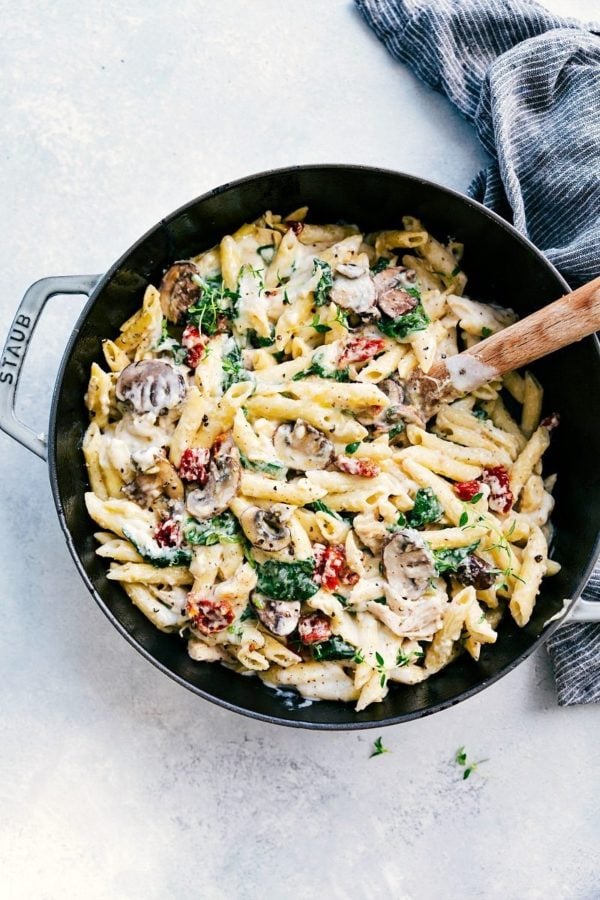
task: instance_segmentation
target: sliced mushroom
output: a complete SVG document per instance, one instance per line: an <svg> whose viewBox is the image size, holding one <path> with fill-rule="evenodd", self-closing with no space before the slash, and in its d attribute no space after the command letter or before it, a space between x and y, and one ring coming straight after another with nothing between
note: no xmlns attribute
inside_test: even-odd
<svg viewBox="0 0 600 900"><path fill-rule="evenodd" d="M389 431L393 426L392 417L388 418L389 412L404 404L404 390L402 384L389 377L376 385L388 398L391 404L382 411L381 406L368 408L360 411L357 420L362 424L366 426L377 426L380 431Z"/></svg>
<svg viewBox="0 0 600 900"><path fill-rule="evenodd" d="M393 379L386 379L377 386L390 398L390 405L383 412L383 421L376 423L375 433L389 431L400 423L414 424L421 428L425 427L426 422L421 409L408 402L404 386Z"/></svg>
<svg viewBox="0 0 600 900"><path fill-rule="evenodd" d="M324 469L331 461L334 451L333 445L323 433L300 418L293 426L287 423L279 426L276 430L274 436L274 446L279 459L290 468L303 471L314 469Z"/></svg>
<svg viewBox="0 0 600 900"><path fill-rule="evenodd" d="M263 550L272 552L284 549L291 541L291 530L285 523L285 517L289 518L290 512L288 508L278 503L268 509L264 509L254 506L248 507L242 514L239 521L246 536L253 545Z"/></svg>
<svg viewBox="0 0 600 900"><path fill-rule="evenodd" d="M377 316L376 301L377 297L373 278L368 268L351 263L338 265L330 294L330 299L342 308L362 316Z"/></svg>
<svg viewBox="0 0 600 900"><path fill-rule="evenodd" d="M193 280L193 276L199 276L200 272L197 266L189 261L182 261L175 264L168 269L164 275L160 287L160 300L163 313L169 321L176 323L180 321L184 314L199 298L201 291L200 286Z"/></svg>
<svg viewBox="0 0 600 900"><path fill-rule="evenodd" d="M489 588L494 584L498 572L489 564L475 555L471 554L459 563L456 573L457 578L462 584L475 587L478 590L485 590Z"/></svg>
<svg viewBox="0 0 600 900"><path fill-rule="evenodd" d="M395 319L409 312L418 305L418 298L407 292L406 287L415 287L416 279L416 274L413 270L400 266L387 268L376 274L373 280L376 293L376 299L377 305L382 312L391 318Z"/></svg>
<svg viewBox="0 0 600 900"><path fill-rule="evenodd" d="M241 476L241 469L239 453L230 438L226 438L213 453L205 485L188 493L186 500L186 508L191 515L198 519L205 519L219 514L224 511L237 492Z"/></svg>
<svg viewBox="0 0 600 900"><path fill-rule="evenodd" d="M145 508L149 508L162 499L163 505L169 500L173 501L182 500L184 495L183 484L177 473L168 460L160 458L150 471L139 474L133 481L123 487L122 491L127 497Z"/></svg>
<svg viewBox="0 0 600 900"><path fill-rule="evenodd" d="M391 378L387 378L377 385L379 389L383 391L388 398L392 407L404 405L405 400L405 393L404 386L399 382Z"/></svg>
<svg viewBox="0 0 600 900"><path fill-rule="evenodd" d="M134 412L139 414L152 413L159 414L180 404L186 396L186 387L184 377L171 364L163 360L147 359L130 364L120 373L116 385L116 395L118 400L128 403L132 407Z"/></svg>
<svg viewBox="0 0 600 900"><path fill-rule="evenodd" d="M257 592L252 593L252 602L259 620L271 633L280 636L287 636L293 632L297 626L300 618L301 601L284 601L271 599Z"/></svg>
<svg viewBox="0 0 600 900"><path fill-rule="evenodd" d="M421 410L405 401L406 392L403 384L389 377L376 386L390 399L390 405L383 410L379 407L371 413L367 410L361 412L357 418L360 423L366 426L374 426L374 435L390 432L401 424L415 424L420 427L425 427L425 421Z"/></svg>
<svg viewBox="0 0 600 900"><path fill-rule="evenodd" d="M411 530L402 530L392 534L384 547L382 557L383 573L396 599L403 601L417 600L422 596L427 586L429 578L435 577L435 568L431 554L425 543L424 539L417 533Z"/></svg>

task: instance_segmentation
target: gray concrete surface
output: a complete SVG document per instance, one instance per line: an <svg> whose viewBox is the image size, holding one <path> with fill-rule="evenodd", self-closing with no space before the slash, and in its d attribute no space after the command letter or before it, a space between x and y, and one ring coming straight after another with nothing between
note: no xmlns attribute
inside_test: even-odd
<svg viewBox="0 0 600 900"><path fill-rule="evenodd" d="M557 709L549 664L544 650L486 692L438 716L385 730L382 740L392 752L370 760L373 734L321 734L270 727L222 711L187 693L151 667L120 638L93 604L71 562L58 528L44 464L0 434L2 625L0 632L2 701L0 859L0 896L10 898L261 900L265 898L477 898L511 900L591 900L600 896L598 868L598 708ZM160 216L214 185L258 170L292 163L348 161L404 169L463 190L484 160L470 129L447 104L389 59L346 0L179 2L23 2L3 5L1 186L3 233L0 279L0 337L4 335L26 285L46 274L100 272ZM74 298L54 299L35 338L23 386L21 410L28 422L43 430L57 363L81 302ZM472 757L490 759L465 782L452 758L463 743ZM556 2L552 8L592 15L597 4Z"/></svg>

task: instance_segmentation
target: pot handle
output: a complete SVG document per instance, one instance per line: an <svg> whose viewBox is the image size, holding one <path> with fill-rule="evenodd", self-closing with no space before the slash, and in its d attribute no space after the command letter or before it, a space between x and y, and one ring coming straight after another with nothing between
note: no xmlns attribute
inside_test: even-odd
<svg viewBox="0 0 600 900"><path fill-rule="evenodd" d="M45 461L47 457L47 443L44 435L36 433L16 417L15 408L18 383L31 338L47 301L55 295L75 294L90 295L100 279L100 275L70 276L47 277L34 282L27 290L18 308L0 357L0 429ZM579 598L567 619L571 622L600 622L600 602Z"/></svg>
<svg viewBox="0 0 600 900"><path fill-rule="evenodd" d="M569 623L600 623L600 601L589 600L581 597L576 602L571 612L565 621Z"/></svg>
<svg viewBox="0 0 600 900"><path fill-rule="evenodd" d="M44 460L47 458L47 443L44 434L39 434L18 419L15 412L15 405L18 383L33 333L47 301L55 295L76 294L90 295L101 276L97 275L76 276L72 275L42 278L31 285L27 290L18 308L0 357L0 428L10 436Z"/></svg>

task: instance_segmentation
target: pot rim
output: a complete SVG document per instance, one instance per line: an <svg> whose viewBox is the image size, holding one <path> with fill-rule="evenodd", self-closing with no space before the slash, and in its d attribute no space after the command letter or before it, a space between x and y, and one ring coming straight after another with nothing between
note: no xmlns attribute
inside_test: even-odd
<svg viewBox="0 0 600 900"><path fill-rule="evenodd" d="M456 190L427 179L392 169L364 165L336 163L319 163L283 167L266 170L222 184L187 202L161 219L132 244L110 267L98 281L78 318L68 341L60 363L53 391L48 430L48 469L53 497L59 520L69 551L86 586L97 604L116 630L147 660L167 676L193 693L220 707L253 719L284 726L321 731L353 731L385 727L422 718L449 708L473 696L511 672L544 643L560 625L581 594L600 554L600 533L597 537L593 552L567 607L557 620L546 625L543 632L523 651L501 670L452 698L435 703L429 707L394 716L365 721L344 723L310 722L253 711L218 697L187 681L158 660L134 638L109 608L93 585L75 548L59 492L56 464L56 421L58 404L65 372L71 353L89 313L97 298L115 273L138 247L159 229L168 228L171 221L199 203L261 178L309 171L346 170L371 173L398 178L453 196L499 226L532 252L553 275L566 292L571 291L568 283L537 247L500 216L477 201ZM594 334L596 354L600 361L600 342Z"/></svg>

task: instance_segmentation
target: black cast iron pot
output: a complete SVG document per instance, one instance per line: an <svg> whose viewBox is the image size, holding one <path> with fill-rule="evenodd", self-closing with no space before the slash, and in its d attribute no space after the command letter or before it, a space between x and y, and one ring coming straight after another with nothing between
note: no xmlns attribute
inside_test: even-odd
<svg viewBox="0 0 600 900"><path fill-rule="evenodd" d="M553 555L563 566L558 576L545 580L532 619L522 630L508 617L501 624L497 644L485 647L477 664L466 654L426 682L413 687L393 685L386 700L357 714L350 704L319 702L304 706L277 695L255 678L241 677L217 665L195 663L188 657L185 644L177 635L162 634L140 613L117 584L106 579L106 562L95 555L94 524L87 515L83 498L88 485L80 444L89 419L83 401L92 361L102 362L101 339L116 334L121 323L139 307L147 283L158 284L167 265L201 251L268 209L283 212L308 204L312 222L355 222L365 231L397 227L402 214L420 217L431 232L443 239L449 235L464 243L469 296L515 308L523 316L561 296L569 287L538 250L498 216L462 195L424 180L395 172L358 166L322 165L277 170L224 185L187 204L157 224L115 263L105 276L45 278L30 287L17 313L0 363L0 427L42 458L47 458L55 505L72 556L91 594L118 631L152 663L183 686L224 707L265 721L316 729L342 729L379 727L436 712L474 694L517 666L558 626L546 622L563 608L563 598L577 599L597 557L600 507L598 400L600 393L599 343L592 337L533 366L545 389L544 410L560 412L561 422L545 464L546 472L558 471ZM47 443L14 417L16 385L31 335L48 297L69 292L90 295L65 351L54 391ZM599 604L588 603L582 618L595 618Z"/></svg>

